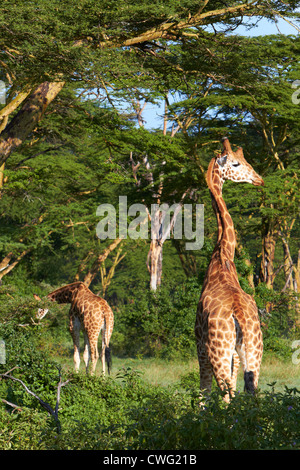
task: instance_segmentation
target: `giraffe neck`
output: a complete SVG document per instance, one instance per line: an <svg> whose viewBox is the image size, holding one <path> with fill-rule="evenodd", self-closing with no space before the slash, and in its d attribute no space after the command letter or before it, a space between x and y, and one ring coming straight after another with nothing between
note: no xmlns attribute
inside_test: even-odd
<svg viewBox="0 0 300 470"><path fill-rule="evenodd" d="M233 222L222 195L222 189L224 181L222 179L217 164L209 170L212 170L208 183L212 200L212 204L216 215L218 226L218 237L215 249L219 251L222 263L223 264L226 260L233 261L234 259L236 240L234 226Z"/></svg>
<svg viewBox="0 0 300 470"><path fill-rule="evenodd" d="M74 299L74 295L78 290L83 288L87 289L82 282L76 282L71 284L70 284L56 290L47 295L52 300L58 303L71 303Z"/></svg>

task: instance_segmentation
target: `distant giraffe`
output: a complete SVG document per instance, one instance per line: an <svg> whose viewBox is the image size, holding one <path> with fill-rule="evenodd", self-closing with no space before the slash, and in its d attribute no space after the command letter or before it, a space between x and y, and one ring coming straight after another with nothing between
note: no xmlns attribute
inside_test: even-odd
<svg viewBox="0 0 300 470"><path fill-rule="evenodd" d="M222 196L222 187L225 180L229 180L237 182L247 182L256 186L264 184L263 180L246 161L241 148L233 153L228 138L223 138L223 153L212 159L209 165L206 178L218 224L218 237L204 281L196 315L195 331L200 372L200 389L209 394L211 390L213 374L220 388L227 391L224 398L227 403L230 399L230 391L234 394L239 365L241 360L244 372L245 389L253 394L257 387L263 348L262 336L256 303L252 297L244 292L240 286L234 261L234 257L236 241L233 222Z"/></svg>
<svg viewBox="0 0 300 470"><path fill-rule="evenodd" d="M114 316L112 310L106 301L102 298L94 294L81 282L75 282L58 289L50 293L47 297L51 300L60 304L65 303L70 303L71 305L69 312L70 326L70 332L73 339L74 351L74 358L75 370L78 371L80 366L80 330L82 329L84 337L84 350L83 357L86 367L86 372L89 373L89 364L90 358L92 364L91 373L94 374L99 355L98 350L98 337L102 329L102 346L101 357L103 374L105 374L105 360L106 358L109 374L111 362L109 344L114 324ZM38 319L43 317L41 315L45 316L44 310L40 309L41 310L37 315Z"/></svg>

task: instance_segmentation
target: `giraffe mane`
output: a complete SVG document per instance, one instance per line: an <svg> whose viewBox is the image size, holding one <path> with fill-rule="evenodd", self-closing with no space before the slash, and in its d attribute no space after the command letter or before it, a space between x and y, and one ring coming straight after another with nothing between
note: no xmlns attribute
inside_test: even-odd
<svg viewBox="0 0 300 470"><path fill-rule="evenodd" d="M206 181L209 188L210 190L212 187L212 176L214 165L215 167L216 158L212 158L212 159L209 164L206 175Z"/></svg>

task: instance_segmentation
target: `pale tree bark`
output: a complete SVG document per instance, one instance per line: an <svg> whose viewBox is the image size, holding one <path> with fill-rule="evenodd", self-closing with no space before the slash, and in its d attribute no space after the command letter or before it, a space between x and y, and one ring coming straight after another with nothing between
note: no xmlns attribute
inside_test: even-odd
<svg viewBox="0 0 300 470"><path fill-rule="evenodd" d="M163 248L159 241L155 240L151 240L149 252L148 251L147 264L148 270L150 274L150 289L155 292L161 284L162 274L162 270Z"/></svg>
<svg viewBox="0 0 300 470"><path fill-rule="evenodd" d="M36 89L29 94L23 103L20 110L6 126L0 135L0 167L4 164L9 157L12 151L21 145L35 128L38 123L42 118L47 108L64 86L64 82L61 82L44 82L37 86Z"/></svg>
<svg viewBox="0 0 300 470"><path fill-rule="evenodd" d="M282 242L284 259L284 263L283 267L284 269L285 283L283 290L284 291L286 290L292 292L297 292L296 280L295 280L293 275L294 271L294 265L290 251L289 242L289 238L285 238L281 232L278 234L280 234Z"/></svg>
<svg viewBox="0 0 300 470"><path fill-rule="evenodd" d="M135 163L131 152L130 158L133 174L137 187L140 187L142 181L138 177L137 172L140 167L144 167L145 171L143 178L147 180L148 184L153 187L153 203L151 212L147 207L148 219L151 225L151 240L146 263L148 271L150 275L150 289L155 292L161 284L163 264L163 245L167 238L169 239L176 222L177 217L182 207L184 199L190 190L188 190L182 195L179 203L175 205L172 215L170 213L168 204L162 204L163 188L163 171L161 171L158 189L154 192L154 180L153 169L150 164L147 156L143 157L142 161ZM142 112L145 107L145 103L142 107L138 101L134 106L140 128L143 124ZM165 109L163 127L163 135L167 136L167 127L168 121L167 117L168 107L168 100L166 96L165 103ZM180 127L173 127L170 134L170 138L172 139ZM163 168L164 162L161 163Z"/></svg>
<svg viewBox="0 0 300 470"><path fill-rule="evenodd" d="M2 271L0 268L0 281L1 281L3 277L13 270L18 263L31 251L31 249L27 249L25 250L24 250L15 258L13 262L5 266L4 265ZM10 253L3 259L9 262L13 257L13 253Z"/></svg>
<svg viewBox="0 0 300 470"><path fill-rule="evenodd" d="M144 42L151 41L161 38L176 39L180 36L183 37L198 37L197 30L192 28L194 28L199 25L204 24L210 21L210 18L219 18L219 22L224 15L229 15L238 16L247 14L259 14L260 6L258 1L251 0L244 3L204 12L205 7L209 4L209 0L203 0L199 6L199 10L193 15L189 14L186 19L181 20L183 21L172 20L166 21L159 25L144 32L139 35L120 41L120 38L115 39L105 38L106 40L100 43L101 47L112 47L121 43L122 46L133 46Z"/></svg>
<svg viewBox="0 0 300 470"><path fill-rule="evenodd" d="M163 261L163 246L166 240L169 239L174 228L178 215L182 208L183 201L187 193L186 191L182 197L180 202L175 205L172 216L169 211L169 205L168 207L163 204L162 206L157 205L157 210L151 213L151 241L147 259L147 267L150 274L150 287L154 292L161 285Z"/></svg>

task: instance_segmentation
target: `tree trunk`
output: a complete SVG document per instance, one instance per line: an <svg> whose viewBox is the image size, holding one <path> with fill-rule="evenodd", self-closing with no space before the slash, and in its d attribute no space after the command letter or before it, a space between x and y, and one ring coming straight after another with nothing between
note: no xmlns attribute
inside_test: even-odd
<svg viewBox="0 0 300 470"><path fill-rule="evenodd" d="M124 238L119 238L115 240L104 250L104 252L99 255L94 262L92 266L85 276L83 281L86 286L89 287L92 282L99 272L100 271L100 267L103 262L108 256L119 244L123 239Z"/></svg>
<svg viewBox="0 0 300 470"><path fill-rule="evenodd" d="M162 249L163 247L159 240L151 240L150 249L148 255L147 263L148 269L150 273L150 289L155 292L161 284L162 272L162 262L163 254Z"/></svg>
<svg viewBox="0 0 300 470"><path fill-rule="evenodd" d="M27 98L19 111L5 128L0 136L0 165L3 165L10 155L12 151L23 143L28 136L35 128L37 124L41 119L46 109L64 86L64 82L44 82L37 87Z"/></svg>
<svg viewBox="0 0 300 470"><path fill-rule="evenodd" d="M300 285L300 248L298 251L297 262L297 264L294 264L293 268L294 272L295 291L298 293L299 293ZM299 329L300 327L300 309L299 296L297 296L296 303L296 313L297 311L296 324Z"/></svg>
<svg viewBox="0 0 300 470"><path fill-rule="evenodd" d="M262 239L262 258L261 262L259 278L261 282L265 283L269 289L273 289L274 277L274 262L277 232L274 227L272 222L265 220Z"/></svg>
<svg viewBox="0 0 300 470"><path fill-rule="evenodd" d="M27 249L20 253L13 262L14 263L9 264L10 260L14 257L12 252L7 255L2 261L0 265L0 281L1 283L3 277L13 270L16 265L31 251L31 249Z"/></svg>
<svg viewBox="0 0 300 470"><path fill-rule="evenodd" d="M297 291L294 284L293 273L294 272L293 267L293 261L290 252L288 241L285 237L281 236L283 248L284 260L284 265L285 285L283 291L287 290L292 292Z"/></svg>
<svg viewBox="0 0 300 470"><path fill-rule="evenodd" d="M105 298L106 293L107 289L110 284L115 272L115 270L117 266L122 260L126 255L126 253L121 256L122 248L121 244L110 268L107 273L107 270L105 266L105 261L103 261L100 267L101 280L102 288L102 297Z"/></svg>

